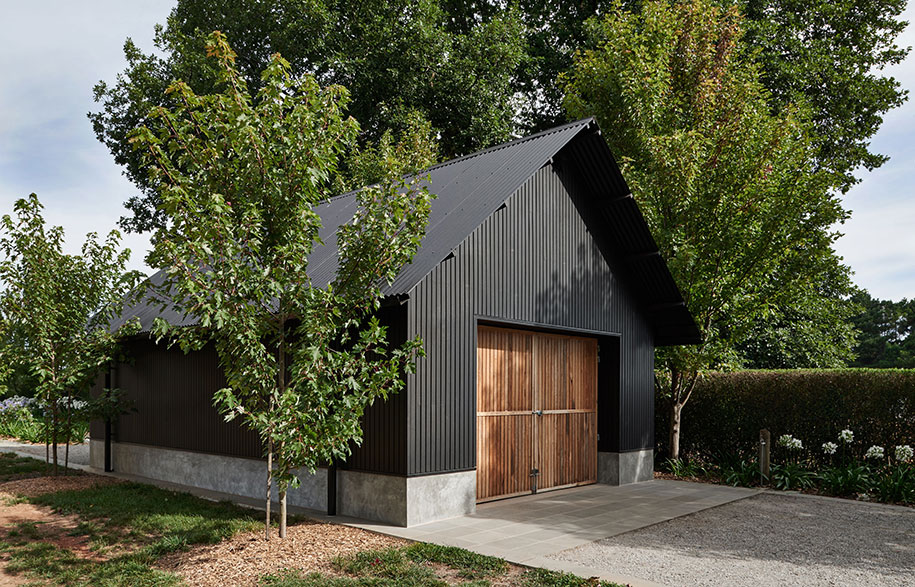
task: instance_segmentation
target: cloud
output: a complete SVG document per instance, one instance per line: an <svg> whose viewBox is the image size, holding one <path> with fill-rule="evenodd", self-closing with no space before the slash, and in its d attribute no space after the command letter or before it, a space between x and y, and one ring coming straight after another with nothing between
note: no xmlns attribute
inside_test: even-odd
<svg viewBox="0 0 915 587"><path fill-rule="evenodd" d="M873 172L860 171L862 181L845 195L842 202L852 213L852 217L839 229L846 234L836 244L836 248L855 273L854 281L879 299L915 298L915 194L915 146L912 142L915 130L915 56L911 54L903 63L885 70L882 74L895 76L910 93L910 98L904 105L888 113L881 128L872 141L871 150L889 156L891 160ZM898 43L901 47L915 46L915 26L910 25L899 38ZM902 18L910 22L915 21L915 5L909 5Z"/></svg>
<svg viewBox="0 0 915 587"><path fill-rule="evenodd" d="M95 108L91 89L101 79L111 80L126 66L122 51L124 40L130 36L143 48L151 50L155 23L164 21L174 4L175 0L97 0L92 2L20 2L4 7L4 18L0 23L0 69L5 76L0 88L0 133L0 213L9 213L14 200L35 191L46 208L47 221L66 228L68 250L77 251L88 231L107 233L125 212L121 204L137 190L125 179L107 151L95 138L86 114ZM149 245L147 236L129 235L124 242L134 250L132 267L143 268L142 258Z"/></svg>

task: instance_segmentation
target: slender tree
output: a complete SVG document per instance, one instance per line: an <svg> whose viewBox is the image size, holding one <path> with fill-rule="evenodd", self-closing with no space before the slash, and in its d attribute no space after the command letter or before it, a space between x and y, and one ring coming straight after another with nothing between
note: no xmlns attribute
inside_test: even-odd
<svg viewBox="0 0 915 587"><path fill-rule="evenodd" d="M111 84L100 82L94 90L99 109L89 115L97 136L109 149L130 180L143 192L125 203L130 213L121 220L121 226L128 231L151 231L164 222L157 190L149 184L142 158L130 148L125 138L135 127L155 124L147 115L154 106L176 107L176 95L164 92L173 80L181 79L199 95L211 93L220 81L202 58L207 34L218 29L232 39L238 54L236 66L256 99L262 83L261 74L277 51L289 61L292 75L312 74L322 86L338 84L349 88L348 112L361 122L358 140L348 147L350 153L376 148L387 132L392 140L409 147L408 136L428 124L444 157L463 155L508 139L514 126L512 74L521 58L524 40L516 11L499 11L458 32L449 28L450 19L437 0L375 0L355 2L336 0L277 0L269 3L246 0L178 0L164 27L157 28L155 53L144 53L128 39L124 48L128 66ZM335 172L347 183L354 183L348 154ZM421 150L414 172L426 167ZM383 178L374 176L368 184Z"/></svg>
<svg viewBox="0 0 915 587"><path fill-rule="evenodd" d="M0 295L0 313L4 321L4 330L12 336L0 351L0 361L24 366L35 378L37 394L46 409L46 439L52 446L54 474L58 471L57 447L61 425L66 424L66 440L69 444L74 398L87 398L91 385L118 352L117 338L136 329L131 323L114 333L109 330L109 321L137 280L138 273L124 271L131 251L119 249L120 233L112 230L104 241L100 241L95 233L90 233L78 256L63 253L64 232L61 227L46 227L39 200L33 193L29 198L17 200L14 207L16 218L6 214L0 222L0 281L4 288Z"/></svg>
<svg viewBox="0 0 915 587"><path fill-rule="evenodd" d="M357 122L343 114L348 92L340 86L321 87L312 75L292 76L289 63L278 55L272 56L253 95L236 65L236 56L222 33L211 33L206 50L221 93L198 95L187 83L177 82L168 88L176 106L156 108L150 115L154 125L137 129L131 140L142 150L167 223L155 233L149 264L167 271L166 289L160 293L186 315L196 318L196 328L174 328L158 319L153 331L189 349L213 341L228 383L213 399L228 420L238 418L262 437L267 460L266 537L270 536L271 485L275 480L280 500L280 537L285 536L286 494L299 483L295 470L314 468L348 456L352 442L361 442L360 418L369 404L401 389L403 372L410 372L421 347L418 338L393 349L386 342L386 332L375 316L381 300L381 284L392 279L417 250L426 226L431 195L417 183L399 179L404 163L395 158L398 148L382 149L371 160L386 169L385 181L355 193L358 203L351 221L340 226L325 246L337 246L337 275L326 284L311 274L309 260L320 241L321 218L316 208L333 194L326 185L359 132Z"/></svg>
<svg viewBox="0 0 915 587"><path fill-rule="evenodd" d="M671 411L670 454L678 458L681 414L703 369L733 364L738 359L735 344L746 337L756 318L777 307L787 305L800 284L817 278L835 259L831 246L837 235L830 227L847 216L832 191L831 174L818 170L803 111L772 115L758 68L749 57L742 36L742 19L736 9L723 10L707 0L676 3L659 0L644 3L637 15L618 7L592 25L596 48L579 54L570 73L563 78L567 109L573 117L595 115L622 168L704 338L701 345L658 350L657 388Z"/></svg>

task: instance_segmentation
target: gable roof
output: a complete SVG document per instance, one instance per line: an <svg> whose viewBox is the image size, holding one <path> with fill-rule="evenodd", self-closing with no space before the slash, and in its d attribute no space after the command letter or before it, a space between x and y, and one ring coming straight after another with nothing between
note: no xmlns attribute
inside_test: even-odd
<svg viewBox="0 0 915 587"><path fill-rule="evenodd" d="M614 271L622 276L654 329L656 346L699 343L701 336L633 198L594 120L589 118L506 143L432 167L419 175L427 176L423 183L436 198L432 202L426 234L412 262L404 267L392 283L381 289L386 296L406 295L543 166L554 160L575 166L592 199L592 210L585 222ZM320 236L325 245L316 247L309 261L309 272L314 286L323 287L333 280L337 269L336 230L352 218L357 206L356 192L351 192L331 199L317 206L322 222ZM162 310L160 305L141 302L125 310L115 327L132 317L139 317L144 330L148 330L157 315L176 325L188 325L194 322L169 309ZM161 271L150 278L154 282L161 282L164 276Z"/></svg>

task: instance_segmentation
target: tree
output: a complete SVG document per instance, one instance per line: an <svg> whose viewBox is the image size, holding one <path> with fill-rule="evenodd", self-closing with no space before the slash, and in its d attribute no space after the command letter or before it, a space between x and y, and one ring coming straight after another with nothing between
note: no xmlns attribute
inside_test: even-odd
<svg viewBox="0 0 915 587"><path fill-rule="evenodd" d="M388 172L383 182L357 192L358 208L352 220L336 229L337 271L330 283L314 282L308 266L311 253L320 243L321 218L314 208L331 195L325 187L360 131L357 123L343 114L348 92L340 86L321 87L312 75L292 76L290 64L277 54L270 59L255 95L250 91L223 33L212 33L206 47L221 93L200 95L182 81L168 88L178 107L159 107L150 115L153 126L140 128L131 139L144 154L167 221L155 234L148 264L168 272L163 292L180 311L197 319L196 328L173 328L159 319L154 326L155 335L175 341L187 350L213 341L228 384L213 399L228 420L238 418L262 438L267 459L267 535L269 539L271 484L276 481L281 504L280 537L285 536L286 491L297 485L296 468L310 470L349 455L351 443L361 441L360 420L367 405L403 387L402 372L412 372L415 357L422 353L419 339L391 349L377 317L383 281L391 281L417 250L427 222L431 195L417 183L399 180L402 162L378 154Z"/></svg>
<svg viewBox="0 0 915 587"><path fill-rule="evenodd" d="M787 303L766 308L766 312L755 319L743 340L737 341L736 347L741 367L753 369L841 368L854 359L857 331L850 319L861 309L851 296L854 291L849 269L835 255L822 258L823 266L810 272L809 279L798 282L776 274L774 281L794 288L779 298Z"/></svg>
<svg viewBox="0 0 915 587"><path fill-rule="evenodd" d="M89 115L98 139L105 144L142 194L129 199L126 205L133 215L121 219L123 229L148 232L164 222L156 190L150 185L140 155L130 149L125 138L136 127L154 123L147 115L154 106L178 106L165 90L174 79L182 79L198 94L212 93L218 81L202 59L206 35L218 29L234 41L239 55L236 66L255 96L262 83L260 76L275 51L285 55L293 75L313 74L321 85L342 84L350 89L349 113L361 122L360 138L349 149L376 148L387 132L392 142L410 145L409 137L428 124L429 135L439 137L441 155L448 157L462 155L507 140L513 128L511 75L522 57L523 38L519 19L515 11L501 11L458 32L448 28L449 18L436 0L346 2L338 0L282 0L274 2L180 0L163 27L157 28L155 43L159 53L144 54L128 39L124 48L128 66L112 86L100 81L94 92L101 109ZM346 161L336 170L344 176L343 183L355 183ZM412 158L421 163L413 172L429 166L422 156Z"/></svg>
<svg viewBox="0 0 915 587"><path fill-rule="evenodd" d="M47 228L41 213L43 207L33 193L28 199L19 199L14 206L16 220L6 214L0 223L0 249L4 256L0 264L0 282L5 288L0 295L0 313L8 343L0 351L0 361L24 366L35 379L37 394L46 409L46 438L53 446L54 475L58 472L57 443L61 424L65 423L69 435L73 401L77 397L88 398L88 392L95 379L118 354L117 337L129 334L136 326L127 324L117 332L109 332L109 321L137 280L137 273L124 271L130 254L129 249L119 250L120 234L112 230L104 241L100 241L95 233L89 233L79 256L62 253L64 234L62 227Z"/></svg>
<svg viewBox="0 0 915 587"><path fill-rule="evenodd" d="M899 302L875 299L868 292L861 290L851 298L859 305L860 312L850 318L850 324L860 332L855 351L853 366L881 368L915 368L915 300L903 299Z"/></svg>
<svg viewBox="0 0 915 587"><path fill-rule="evenodd" d="M736 9L723 10L704 0L675 3L658 0L644 3L638 15L619 8L592 24L596 48L579 54L571 71L562 79L570 116L595 115L627 179L704 339L699 345L658 350L656 382L660 396L667 400L671 414L670 454L678 459L681 414L703 369L737 363L736 343L744 339L755 320L772 308L786 307L800 284L818 279L824 266L836 262L831 245L837 236L830 227L847 217L830 184L831 175L817 169L803 111L790 110L774 116L770 111L767 94L760 81L760 69L749 57L742 35L742 20Z"/></svg>
<svg viewBox="0 0 915 587"><path fill-rule="evenodd" d="M860 166L871 170L883 164L888 157L870 151L870 140L881 126L884 113L904 103L908 93L897 80L880 74L886 66L901 63L911 48L899 48L894 41L909 23L898 19L907 5L906 0L744 0L747 45L758 51L757 58L762 65L761 80L771 93L771 103L779 110L803 104L811 111L814 152L818 166L834 174L841 190L845 191L858 181L853 174Z"/></svg>

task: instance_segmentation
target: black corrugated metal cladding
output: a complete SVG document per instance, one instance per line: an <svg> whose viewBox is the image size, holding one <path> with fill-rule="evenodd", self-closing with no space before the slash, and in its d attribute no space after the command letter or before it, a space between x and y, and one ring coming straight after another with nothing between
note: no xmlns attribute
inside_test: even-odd
<svg viewBox="0 0 915 587"><path fill-rule="evenodd" d="M410 476L475 468L476 325L479 320L537 324L621 335L619 412L621 423L609 445L627 450L653 446L653 345L651 328L627 290L614 275L578 210L598 194L576 193L566 177L575 170L549 165L542 168L462 243L459 247L413 290L408 308L408 333L422 335L428 356L419 362L417 373L409 378L408 435L408 469Z"/></svg>

